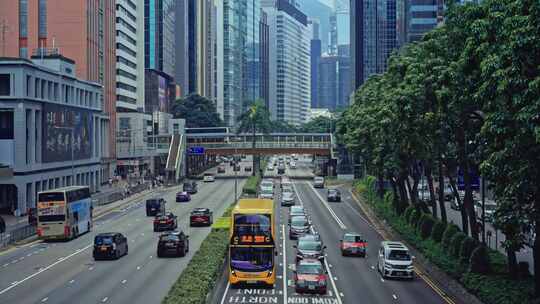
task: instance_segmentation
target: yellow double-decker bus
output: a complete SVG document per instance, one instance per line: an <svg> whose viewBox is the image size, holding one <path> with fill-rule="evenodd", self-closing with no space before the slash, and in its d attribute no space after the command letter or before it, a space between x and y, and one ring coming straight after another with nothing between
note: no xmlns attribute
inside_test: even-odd
<svg viewBox="0 0 540 304"><path fill-rule="evenodd" d="M275 246L275 238L274 205L272 200L268 199L241 199L232 211L231 218L230 240L229 251L229 281L231 285L248 284L262 284L273 286L276 278L275 269L275 257L277 253Z"/></svg>

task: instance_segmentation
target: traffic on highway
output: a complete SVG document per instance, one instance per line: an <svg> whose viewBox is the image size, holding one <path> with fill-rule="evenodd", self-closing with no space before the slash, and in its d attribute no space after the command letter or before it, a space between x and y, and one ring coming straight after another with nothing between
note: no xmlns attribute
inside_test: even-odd
<svg viewBox="0 0 540 304"><path fill-rule="evenodd" d="M252 213L271 214L274 222L263 227L262 221L251 222L250 231L260 233L266 231L274 240L274 255L258 253L252 250L241 264L231 253L227 274L218 284L218 289L212 303L387 303L454 303L414 267L414 258L403 243L384 239L355 202L350 191L342 191L339 186L328 186L322 177L307 179L288 178L299 168L308 168L308 161L284 156L270 159L265 172L267 176L261 183L260 196L262 203L256 204L257 200L240 202L239 213L244 208ZM283 168L283 174L276 173L279 168ZM293 160L295 167L291 168Z"/></svg>

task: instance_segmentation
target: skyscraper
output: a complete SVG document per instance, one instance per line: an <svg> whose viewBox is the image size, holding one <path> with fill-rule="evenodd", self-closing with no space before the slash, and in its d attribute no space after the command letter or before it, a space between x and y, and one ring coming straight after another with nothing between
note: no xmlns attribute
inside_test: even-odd
<svg viewBox="0 0 540 304"><path fill-rule="evenodd" d="M350 49L350 45L338 45L338 87L337 89L338 93L338 97L337 101L336 108L341 108L345 107L349 105L349 97L352 92L351 83L351 70Z"/></svg>
<svg viewBox="0 0 540 304"><path fill-rule="evenodd" d="M311 72L310 76L311 94L311 107L315 108L319 107L318 94L318 77L319 63L321 55L322 49L322 42L320 38L319 28L319 24L318 20L309 20L308 22L310 25L312 34L312 38L310 42L310 62Z"/></svg>
<svg viewBox="0 0 540 304"><path fill-rule="evenodd" d="M214 57L215 52L214 48L216 36L215 35L215 18L216 8L213 0L199 0L197 3L196 14L197 12L196 31L196 63L197 70L196 75L197 82L196 91L199 95L212 99L214 95L213 89L215 64Z"/></svg>
<svg viewBox="0 0 540 304"><path fill-rule="evenodd" d="M283 0L275 1L262 1L262 5L268 16L269 21L271 49L270 58L270 109L272 118L297 125L306 122L311 101L310 74L310 45L311 35L308 27L307 16L296 7L287 1Z"/></svg>
<svg viewBox="0 0 540 304"><path fill-rule="evenodd" d="M319 65L318 82L318 108L325 108L331 110L335 110L338 99L338 57L336 56L323 55L320 59Z"/></svg>
<svg viewBox="0 0 540 304"><path fill-rule="evenodd" d="M260 19L260 0L230 0L217 3L216 45L217 49L216 66L217 83L222 85L217 85L217 109L227 125L232 126L236 125L237 118L243 111L246 105L260 97L259 84L260 79L257 75L258 68L254 65L259 65L260 47L259 25Z"/></svg>
<svg viewBox="0 0 540 304"><path fill-rule="evenodd" d="M438 22L438 17L439 5L438 0L397 0L402 1L406 2L403 7L405 10L405 20L406 42L412 42L420 40L424 34L437 26Z"/></svg>
<svg viewBox="0 0 540 304"><path fill-rule="evenodd" d="M144 0L145 10L145 24L144 28L145 36L145 68L157 70L165 73L172 77L175 75L175 36L174 32L175 20L176 0Z"/></svg>
<svg viewBox="0 0 540 304"><path fill-rule="evenodd" d="M176 46L175 51L175 72L174 76L176 84L180 85L181 95L184 96L189 93L189 77L190 79L189 66L190 63L189 58L189 23L188 11L189 7L189 0L177 0L177 3L175 11L175 42Z"/></svg>
<svg viewBox="0 0 540 304"><path fill-rule="evenodd" d="M397 13L396 0L366 0L362 1L350 0L350 16L351 30L350 34L351 48L351 73L352 88L357 89L370 76L377 73L382 73L386 70L388 58L393 50L398 47L397 22Z"/></svg>
<svg viewBox="0 0 540 304"><path fill-rule="evenodd" d="M52 50L75 61L76 67L75 73L77 78L103 84L102 100L103 110L108 114L110 121L108 140L109 155L102 160L102 178L107 179L113 175L116 164L116 123L116 87L116 63L115 0L99 1L73 0L69 1L61 0L19 0L15 1L0 1L0 27L2 32L0 36L0 57L19 57L29 59L33 55L46 55ZM69 26L66 26L66 20L69 20Z"/></svg>
<svg viewBox="0 0 540 304"><path fill-rule="evenodd" d="M260 28L259 30L260 40L260 97L264 102L266 107L269 108L269 100L270 96L269 85L269 65L270 47L269 34L268 17L266 13L261 9Z"/></svg>

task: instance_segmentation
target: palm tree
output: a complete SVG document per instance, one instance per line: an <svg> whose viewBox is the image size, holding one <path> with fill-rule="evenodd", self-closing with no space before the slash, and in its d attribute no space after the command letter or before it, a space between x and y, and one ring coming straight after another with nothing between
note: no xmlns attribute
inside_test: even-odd
<svg viewBox="0 0 540 304"><path fill-rule="evenodd" d="M271 129L270 113L260 99L256 101L249 105L247 110L239 116L238 120L239 124L237 132L240 133L252 133L252 149L255 150L256 142L256 132L269 133ZM256 157L253 150L253 166L252 175L256 175L256 170L258 170L259 160L259 156Z"/></svg>

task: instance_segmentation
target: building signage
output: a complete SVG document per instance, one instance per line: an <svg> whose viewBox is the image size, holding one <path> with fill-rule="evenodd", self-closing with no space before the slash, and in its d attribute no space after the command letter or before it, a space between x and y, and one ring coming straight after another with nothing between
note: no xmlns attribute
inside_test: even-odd
<svg viewBox="0 0 540 304"><path fill-rule="evenodd" d="M42 152L43 162L71 161L72 156L74 160L90 159L92 155L92 116L91 112L85 109L53 104L49 103L45 103L43 107L42 144Z"/></svg>

